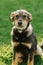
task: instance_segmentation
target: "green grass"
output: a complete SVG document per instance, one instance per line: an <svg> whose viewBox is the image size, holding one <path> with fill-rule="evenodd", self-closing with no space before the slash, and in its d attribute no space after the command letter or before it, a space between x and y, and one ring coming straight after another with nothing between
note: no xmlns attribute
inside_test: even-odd
<svg viewBox="0 0 43 65"><path fill-rule="evenodd" d="M9 16L11 12L16 10L19 9L25 9L30 12L32 13L32 17L33 17L32 23L33 29L36 35L38 41L42 39L43 37L43 0L0 0L0 65L11 65L12 59L12 48L10 40L11 41L10 31L11 33L12 24L9 19ZM43 65L43 57L41 57L37 56L36 58L35 56L35 65L36 65L37 62L37 65ZM22 65L26 65L26 63L25 63Z"/></svg>

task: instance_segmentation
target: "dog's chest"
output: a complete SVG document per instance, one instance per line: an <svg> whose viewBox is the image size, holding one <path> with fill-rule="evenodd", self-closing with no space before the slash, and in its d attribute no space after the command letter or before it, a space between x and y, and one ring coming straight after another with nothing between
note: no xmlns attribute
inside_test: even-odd
<svg viewBox="0 0 43 65"><path fill-rule="evenodd" d="M31 39L31 37L27 37L28 32L24 32L20 33L17 31L18 32L14 31L12 38L14 38L11 40L18 42L25 42L29 43Z"/></svg>
<svg viewBox="0 0 43 65"><path fill-rule="evenodd" d="M29 48L31 48L32 44L31 39L31 37L27 37L27 32L24 32L21 34L17 32L16 31L13 35L13 42L17 42L15 45L21 44Z"/></svg>
<svg viewBox="0 0 43 65"><path fill-rule="evenodd" d="M33 50L36 48L36 44L34 42L34 37L31 37L34 35L32 35L28 37L27 36L27 32L23 32L22 34L17 33L19 32L14 32L13 37L12 35L13 39L12 39L14 43L13 44L14 46L19 48L23 50L24 50L24 47L26 51L27 49L25 48L28 48L28 50L32 49L30 50L34 49ZM21 47L22 45L22 49ZM20 47L20 45L21 45L21 46Z"/></svg>

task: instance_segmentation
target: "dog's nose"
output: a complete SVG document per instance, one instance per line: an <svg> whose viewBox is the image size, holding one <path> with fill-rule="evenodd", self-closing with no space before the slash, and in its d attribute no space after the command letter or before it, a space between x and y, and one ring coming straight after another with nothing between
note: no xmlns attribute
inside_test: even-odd
<svg viewBox="0 0 43 65"><path fill-rule="evenodd" d="M22 21L20 21L19 20L18 25L22 25Z"/></svg>

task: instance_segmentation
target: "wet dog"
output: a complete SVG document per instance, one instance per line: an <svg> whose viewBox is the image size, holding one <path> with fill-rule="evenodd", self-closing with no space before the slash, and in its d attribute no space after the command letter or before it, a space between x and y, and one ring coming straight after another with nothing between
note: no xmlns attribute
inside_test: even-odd
<svg viewBox="0 0 43 65"><path fill-rule="evenodd" d="M24 61L26 58L27 60L27 65L34 65L34 55L38 54L41 55L42 55L42 51L41 47L37 45L37 40L35 35L34 34L33 29L31 24L32 18L32 17L31 13L30 13L25 10L19 9L21 10L18 10L14 12L12 12L10 16L10 20L12 21L13 25L11 33L12 37L12 41L11 44L12 42L13 52L13 58L12 65L18 65L18 63ZM39 52L39 50L40 50L40 51Z"/></svg>

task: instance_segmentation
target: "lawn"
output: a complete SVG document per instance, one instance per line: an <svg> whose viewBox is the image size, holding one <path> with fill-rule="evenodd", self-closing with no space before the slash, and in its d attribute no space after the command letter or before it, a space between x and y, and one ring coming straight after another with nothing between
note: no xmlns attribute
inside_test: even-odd
<svg viewBox="0 0 43 65"><path fill-rule="evenodd" d="M9 19L10 13L13 11L20 9L25 9L30 12L32 13L33 20L32 21L33 31L34 31L38 41L40 42L42 38L43 40L43 0L0 0L0 65L11 65L12 61L12 49L11 42L11 38L10 31L11 33L12 24ZM37 64L38 65L43 65L43 57L42 56L39 56L35 57L35 65ZM23 65L26 65L26 63L23 63Z"/></svg>

